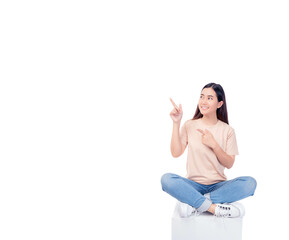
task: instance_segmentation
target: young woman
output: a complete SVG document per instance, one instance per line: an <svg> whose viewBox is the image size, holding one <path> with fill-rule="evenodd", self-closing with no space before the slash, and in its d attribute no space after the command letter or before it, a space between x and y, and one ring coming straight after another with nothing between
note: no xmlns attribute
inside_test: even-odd
<svg viewBox="0 0 289 240"><path fill-rule="evenodd" d="M182 155L188 145L187 167L187 174L186 178L170 173L164 174L161 179L162 189L179 201L180 213L182 217L187 217L193 213L201 213L207 211L218 217L241 217L245 214L241 204L234 202L253 195L257 184L255 179L251 177L239 177L228 181L223 169L227 168L229 169L233 166L235 159L235 155L239 155L234 129L229 125L225 95L223 88L220 84L210 83L203 87L195 114L193 119L186 120L179 133L180 125L183 113L181 104L178 106L170 99L174 107L170 114L173 121L173 129L171 143L171 154L176 158Z"/></svg>

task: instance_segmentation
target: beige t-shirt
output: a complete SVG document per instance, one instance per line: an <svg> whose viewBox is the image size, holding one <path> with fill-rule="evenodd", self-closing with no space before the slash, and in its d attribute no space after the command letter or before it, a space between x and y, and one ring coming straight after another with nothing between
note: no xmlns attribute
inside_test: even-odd
<svg viewBox="0 0 289 240"><path fill-rule="evenodd" d="M197 130L198 128L203 130L208 129L212 134L217 142L223 150L225 152L229 155L239 155L238 150L236 138L234 129L226 123L220 120L214 125L211 126L204 124L201 118L193 120L191 119L186 121L183 125L181 129L180 135L182 144L188 143L187 170L187 178L202 184L208 185L216 183L221 181L228 180L224 172L225 167L219 162L215 154L211 148L207 146L202 143L202 134Z"/></svg>

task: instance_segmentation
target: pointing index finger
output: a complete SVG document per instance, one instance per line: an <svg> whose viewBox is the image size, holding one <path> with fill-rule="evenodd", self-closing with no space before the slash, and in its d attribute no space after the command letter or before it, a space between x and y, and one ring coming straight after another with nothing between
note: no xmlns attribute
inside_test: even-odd
<svg viewBox="0 0 289 240"><path fill-rule="evenodd" d="M170 97L170 100L174 107L179 111L179 109L172 99Z"/></svg>
<svg viewBox="0 0 289 240"><path fill-rule="evenodd" d="M203 134L205 134L205 132L203 130L199 129L196 130Z"/></svg>

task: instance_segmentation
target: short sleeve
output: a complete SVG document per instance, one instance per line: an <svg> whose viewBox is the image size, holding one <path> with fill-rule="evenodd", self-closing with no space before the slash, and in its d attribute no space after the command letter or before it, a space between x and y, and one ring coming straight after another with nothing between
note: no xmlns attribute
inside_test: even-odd
<svg viewBox="0 0 289 240"><path fill-rule="evenodd" d="M226 146L226 150L225 152L229 155L239 155L237 143L236 136L235 132L233 128L230 128L229 132L228 133Z"/></svg>
<svg viewBox="0 0 289 240"><path fill-rule="evenodd" d="M183 145L186 145L188 142L187 127L186 126L187 122L185 122L181 128L180 134L181 142Z"/></svg>

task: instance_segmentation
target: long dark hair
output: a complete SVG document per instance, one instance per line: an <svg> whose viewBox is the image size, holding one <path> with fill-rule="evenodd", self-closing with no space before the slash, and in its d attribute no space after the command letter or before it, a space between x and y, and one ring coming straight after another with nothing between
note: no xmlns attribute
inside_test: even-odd
<svg viewBox="0 0 289 240"><path fill-rule="evenodd" d="M217 112L217 118L222 121L228 124L229 124L228 118L227 107L226 102L225 93L221 85L219 84L213 83L209 83L202 88L202 90L205 88L212 88L216 93L218 100L218 102L223 101L223 103L221 107L216 110ZM202 118L203 116L204 115L200 113L199 107L198 105L192 120Z"/></svg>

